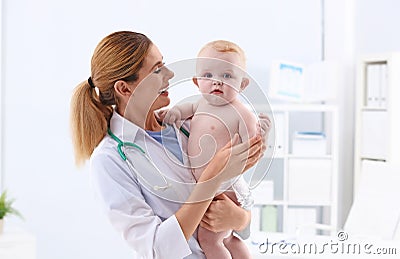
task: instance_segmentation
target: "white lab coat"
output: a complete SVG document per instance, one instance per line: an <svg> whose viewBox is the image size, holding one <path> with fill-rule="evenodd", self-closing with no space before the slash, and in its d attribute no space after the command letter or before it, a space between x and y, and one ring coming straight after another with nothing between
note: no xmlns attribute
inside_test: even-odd
<svg viewBox="0 0 400 259"><path fill-rule="evenodd" d="M191 237L189 241L186 241L179 224L174 214L180 207L181 203L169 201L155 195L152 191L144 187L120 156L117 150L117 144L108 134L94 151L91 157L91 176L93 184L101 199L108 217L114 227L121 232L124 238L137 253L144 258L205 258L195 238ZM165 155L162 145L149 136L144 130L131 123L115 112L111 118L110 127L111 131L120 139L137 144L150 154L154 162L165 176L185 182L194 184L195 180L190 171L180 166ZM141 166L146 167L150 163L136 152L137 159L143 159L132 163L142 174ZM178 138L179 142L184 141L183 148L187 146L187 139L180 136L179 133Z"/></svg>
<svg viewBox="0 0 400 259"><path fill-rule="evenodd" d="M130 246L143 258L161 258L165 259L190 258L206 258L196 239L197 231L187 242L174 213L179 209L190 193L196 182L191 172L159 143L151 137L142 129L128 121L114 111L110 124L111 131L121 140L135 143L144 149L168 180L185 183L172 186L165 191L155 191L147 185L134 173L120 156L117 149L117 142L107 135L95 149L90 159L92 183L102 202L111 224L119 231ZM155 180L160 187L164 184L163 179L153 169L145 158L136 151L129 150L125 153L139 173L149 176L150 183ZM179 143L183 152L184 164L188 165L188 160L186 156L187 137L182 134L177 134ZM167 151L169 156L164 155Z"/></svg>

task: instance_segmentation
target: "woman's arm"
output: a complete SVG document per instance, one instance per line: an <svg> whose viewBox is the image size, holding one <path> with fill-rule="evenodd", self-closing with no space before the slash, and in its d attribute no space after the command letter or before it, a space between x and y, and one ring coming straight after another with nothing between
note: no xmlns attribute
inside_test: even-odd
<svg viewBox="0 0 400 259"><path fill-rule="evenodd" d="M163 220L155 214L152 206L163 205L164 203L153 200L152 205L149 205L142 192L139 182L133 177L131 172L126 163L121 163L121 158L116 149L111 152L95 152L91 159L91 181L106 214L111 224L123 237L129 246L133 248L140 258L182 258L192 253L186 238L183 234L179 223L174 214L165 220ZM176 249L169 249L172 247Z"/></svg>
<svg viewBox="0 0 400 259"><path fill-rule="evenodd" d="M191 253L187 241L196 229L209 205L220 183L242 172L231 168L249 167L248 165L254 164L262 152L259 138L255 138L247 144L251 145L250 149L242 143L218 153L205 172L203 177L196 186L189 199L176 213L163 221L153 212L153 208L148 204L142 194L140 185L132 176L131 172L126 163L121 163L121 159L116 149L109 152L104 147L101 152L94 152L91 159L91 179L103 203L106 212L111 223L118 231L122 233L127 242L140 256L151 258L183 258ZM248 157L246 150L251 153ZM172 247L177 249L170 249Z"/></svg>

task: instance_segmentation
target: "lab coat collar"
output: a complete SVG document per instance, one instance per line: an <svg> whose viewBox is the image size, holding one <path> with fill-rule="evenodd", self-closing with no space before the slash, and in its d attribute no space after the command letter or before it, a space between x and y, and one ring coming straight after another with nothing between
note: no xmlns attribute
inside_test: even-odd
<svg viewBox="0 0 400 259"><path fill-rule="evenodd" d="M133 142L135 139L138 132L142 132L144 135L145 131L144 130L135 124L130 121L126 119L115 111L114 111L110 121L110 130L119 138L123 141L126 142Z"/></svg>
<svg viewBox="0 0 400 259"><path fill-rule="evenodd" d="M145 130L130 121L126 119L115 111L114 111L110 121L110 128L113 134L115 135L124 142L134 142L145 143L145 139L154 142L157 147L157 145L162 146L161 144L156 141L152 137L148 138L147 139L148 135ZM183 157L183 165L189 165L189 161L187 155L187 150L188 138L182 135L177 133L181 132L175 123L173 126L175 130L180 148L181 148ZM188 120L183 123L183 127L190 132L190 121ZM147 152L147 145L142 146Z"/></svg>

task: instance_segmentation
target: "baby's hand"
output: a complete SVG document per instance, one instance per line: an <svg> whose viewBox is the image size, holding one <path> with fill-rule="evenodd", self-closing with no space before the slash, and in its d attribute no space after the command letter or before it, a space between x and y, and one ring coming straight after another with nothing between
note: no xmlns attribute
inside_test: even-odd
<svg viewBox="0 0 400 259"><path fill-rule="evenodd" d="M259 132L262 138L263 146L263 151L264 149L265 151L268 140L269 133L272 125L270 118L265 114L261 113L259 115L259 122L257 131Z"/></svg>
<svg viewBox="0 0 400 259"><path fill-rule="evenodd" d="M179 110L177 109L171 108L170 110L166 112L163 122L167 124L173 124L179 122L181 119L181 114Z"/></svg>
<svg viewBox="0 0 400 259"><path fill-rule="evenodd" d="M258 117L259 117L259 126L260 134L264 137L268 136L269 132L271 128L271 124L272 124L270 119L267 114L260 113Z"/></svg>
<svg viewBox="0 0 400 259"><path fill-rule="evenodd" d="M156 116L157 121L162 122L163 122L166 114L169 110L170 109L163 109L161 110L157 110L154 112L155 118Z"/></svg>

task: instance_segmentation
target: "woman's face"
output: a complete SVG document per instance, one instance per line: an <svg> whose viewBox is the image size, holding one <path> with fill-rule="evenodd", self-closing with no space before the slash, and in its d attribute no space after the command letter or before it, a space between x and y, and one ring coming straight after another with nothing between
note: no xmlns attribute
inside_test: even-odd
<svg viewBox="0 0 400 259"><path fill-rule="evenodd" d="M164 66L162 55L156 46L152 44L145 59L144 60L143 65L138 74L138 79L136 85L129 101L128 109L136 113L140 112L146 117L148 113L169 105L170 101L167 91L160 93L162 89L164 89L169 86L169 80L174 76L173 72Z"/></svg>

